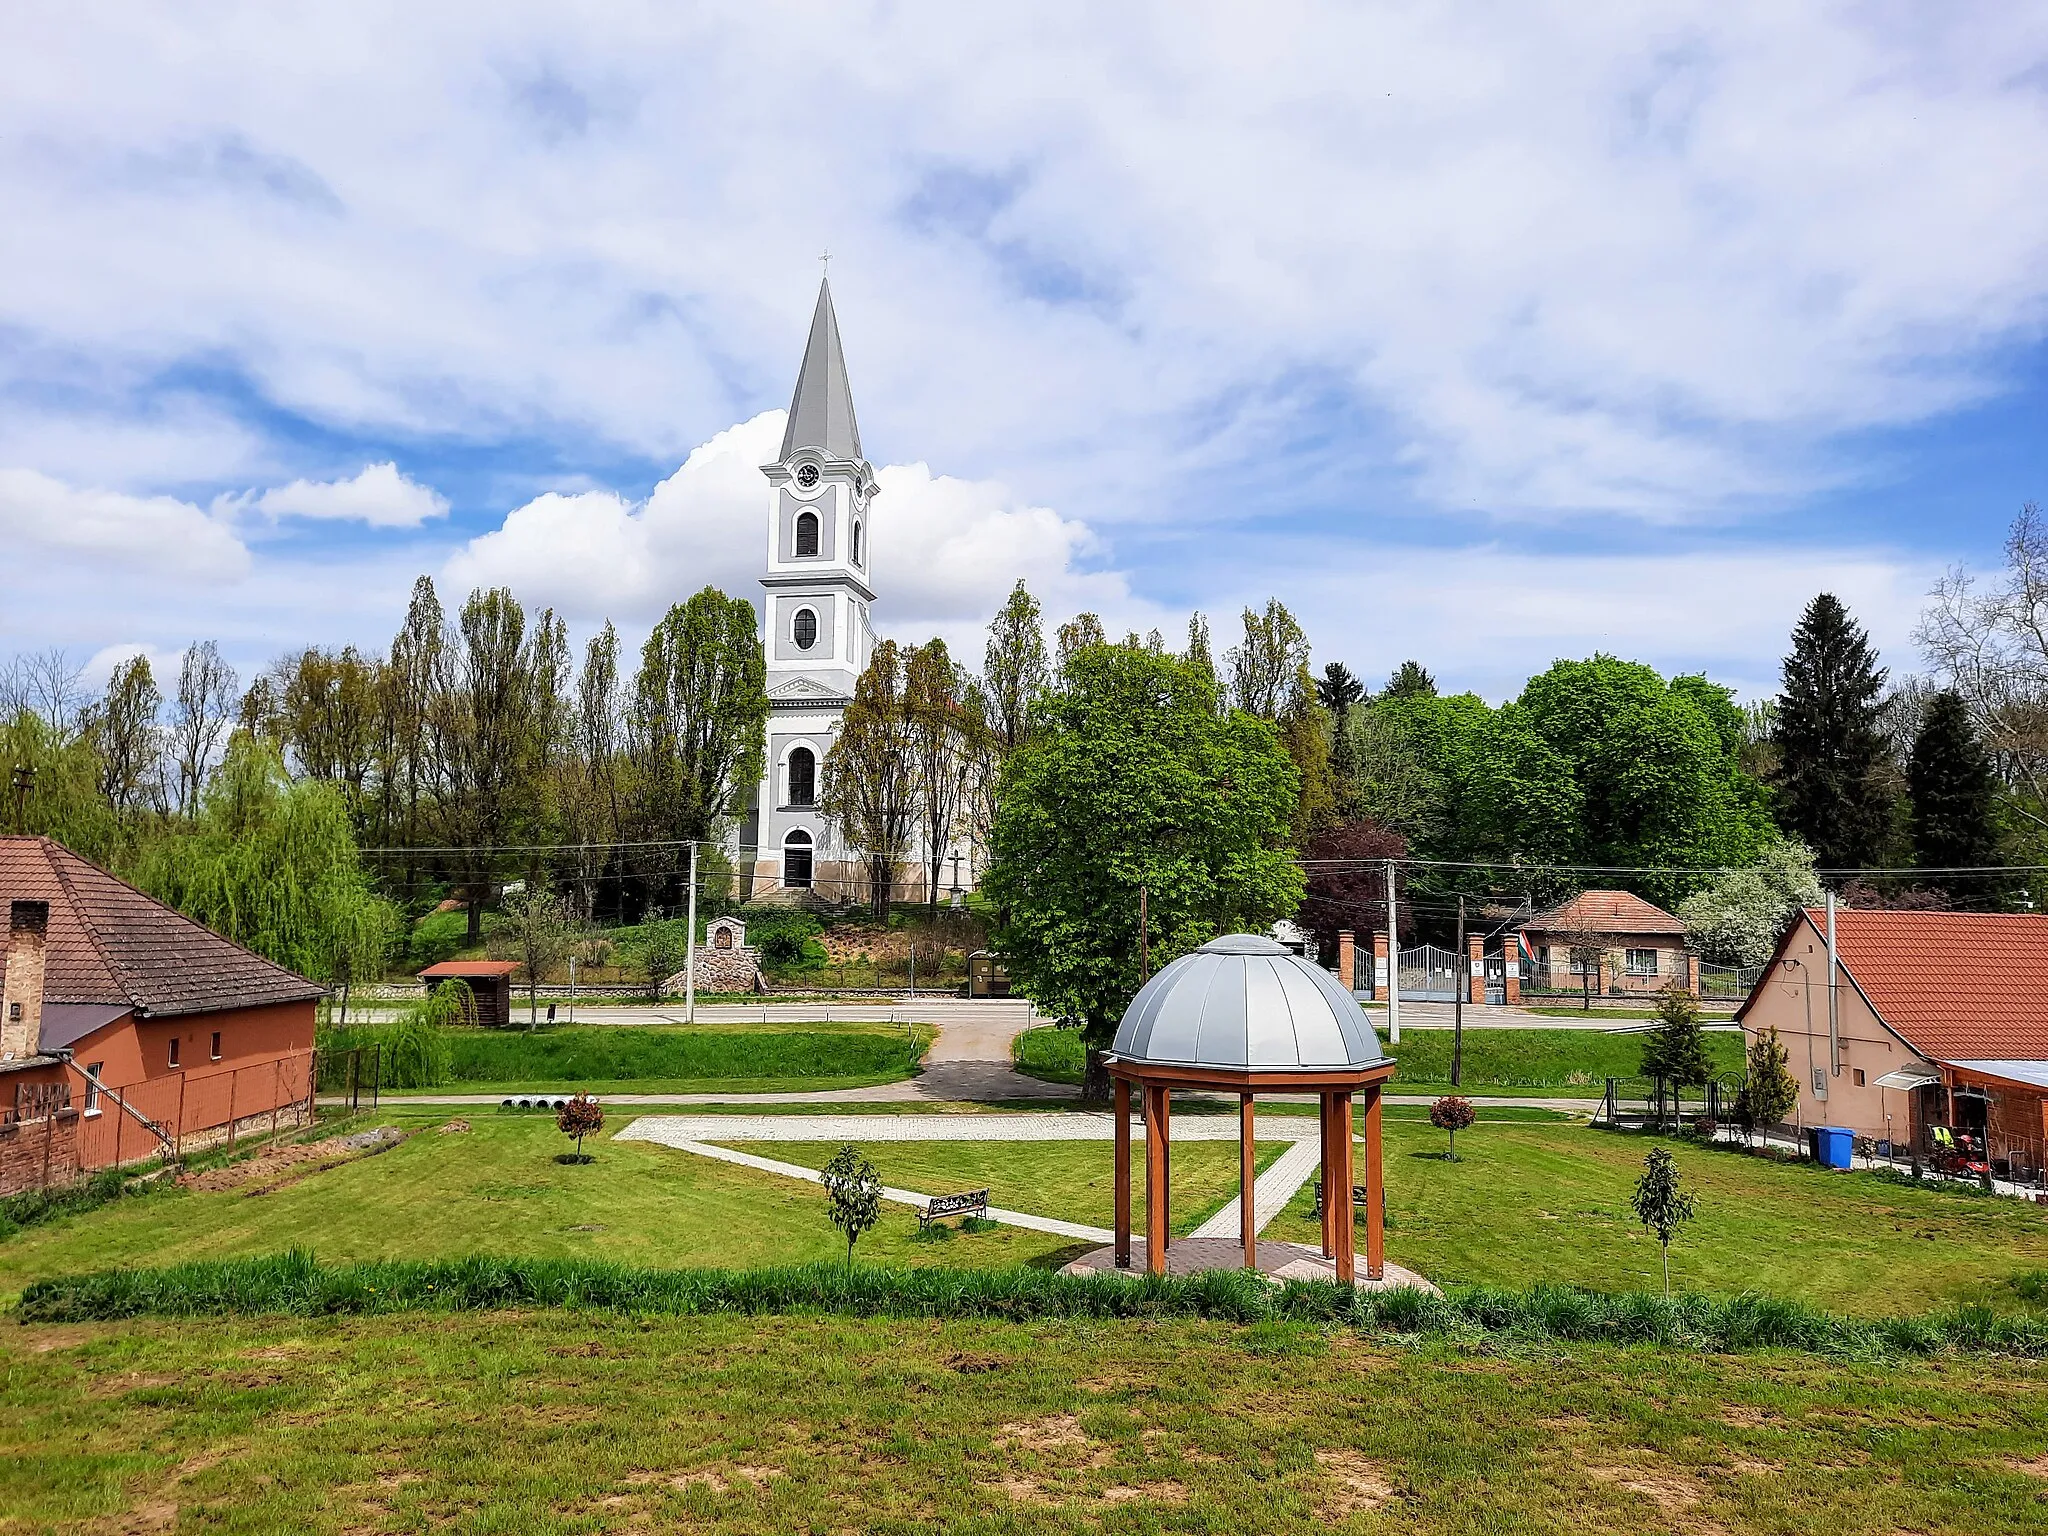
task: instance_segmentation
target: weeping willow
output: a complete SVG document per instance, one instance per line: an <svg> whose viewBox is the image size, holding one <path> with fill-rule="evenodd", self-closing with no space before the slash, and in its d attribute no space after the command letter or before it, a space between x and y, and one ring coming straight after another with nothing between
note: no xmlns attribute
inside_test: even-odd
<svg viewBox="0 0 2048 1536"><path fill-rule="evenodd" d="M474 1000L468 986L454 979L402 1007L395 1018L386 1023L320 1030L318 1042L322 1055L322 1089L339 1088L345 1072L341 1057L343 1052L374 1047L380 1053L375 1075L382 1086L392 1088L424 1088L444 1085L451 1075L451 1049L446 1030L470 1018Z"/></svg>
<svg viewBox="0 0 2048 1536"><path fill-rule="evenodd" d="M135 878L140 887L230 939L314 980L334 984L382 976L387 948L397 927L395 910L372 891L362 872L344 800L336 787L316 780L292 781L272 747L239 732L209 784L194 823L159 836L141 852Z"/></svg>

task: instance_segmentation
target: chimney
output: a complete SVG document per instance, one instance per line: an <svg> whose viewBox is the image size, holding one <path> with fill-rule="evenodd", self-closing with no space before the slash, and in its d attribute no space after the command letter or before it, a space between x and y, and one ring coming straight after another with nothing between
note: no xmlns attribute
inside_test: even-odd
<svg viewBox="0 0 2048 1536"><path fill-rule="evenodd" d="M44 988L45 957L49 904L43 901L17 900L11 902L4 991L0 991L0 1060L18 1060L39 1054Z"/></svg>

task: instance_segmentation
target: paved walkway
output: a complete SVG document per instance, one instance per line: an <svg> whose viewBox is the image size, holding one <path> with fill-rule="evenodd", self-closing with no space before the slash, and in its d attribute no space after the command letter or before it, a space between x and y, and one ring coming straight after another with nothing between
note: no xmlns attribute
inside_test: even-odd
<svg viewBox="0 0 2048 1536"><path fill-rule="evenodd" d="M1335 1264L1314 1248L1288 1242L1260 1241L1255 1254L1259 1271L1274 1280L1335 1280ZM1239 1269L1242 1265L1241 1241L1234 1233L1229 1241L1197 1235L1173 1239L1167 1247L1167 1272L1174 1276L1220 1269ZM1114 1262L1114 1240L1066 1264L1061 1272L1074 1275L1103 1274L1137 1277L1146 1273L1146 1242L1133 1235L1130 1268L1118 1270ZM1408 1286L1440 1294L1437 1287L1420 1275L1390 1262L1384 1264L1381 1280L1366 1279L1366 1256L1354 1256L1356 1288L1372 1292Z"/></svg>

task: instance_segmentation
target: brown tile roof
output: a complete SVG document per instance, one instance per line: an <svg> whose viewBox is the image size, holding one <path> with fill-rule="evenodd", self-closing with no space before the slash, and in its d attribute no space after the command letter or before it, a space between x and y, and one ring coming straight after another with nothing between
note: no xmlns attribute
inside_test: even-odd
<svg viewBox="0 0 2048 1536"><path fill-rule="evenodd" d="M1631 892L1615 890L1588 890L1567 902L1538 914L1523 926L1530 931L1553 933L1588 932L1594 933L1684 935L1684 924L1676 917Z"/></svg>
<svg viewBox="0 0 2048 1536"><path fill-rule="evenodd" d="M131 1008L143 1015L174 1015L315 998L324 988L210 931L50 840L38 837L0 836L0 911L13 900L44 900L50 904L44 995L48 1004L95 1004ZM0 980L5 974L4 940L0 940Z"/></svg>
<svg viewBox="0 0 2048 1536"><path fill-rule="evenodd" d="M431 979L510 975L519 969L520 962L501 960L448 960L428 967L417 974L422 978Z"/></svg>
<svg viewBox="0 0 2048 1536"><path fill-rule="evenodd" d="M2048 1059L2048 915L1837 910L1837 952L1843 968L1888 1026L1930 1059ZM1825 935L1825 911L1810 908L1804 915L1816 934Z"/></svg>

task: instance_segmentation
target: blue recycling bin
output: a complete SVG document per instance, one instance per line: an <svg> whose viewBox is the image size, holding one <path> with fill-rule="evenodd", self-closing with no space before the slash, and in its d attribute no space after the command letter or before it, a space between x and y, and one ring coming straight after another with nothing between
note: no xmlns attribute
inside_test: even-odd
<svg viewBox="0 0 2048 1536"><path fill-rule="evenodd" d="M1853 1149L1853 1132L1850 1128L1835 1126L1814 1127L1811 1133L1813 1155L1816 1161L1830 1168L1846 1170L1850 1168Z"/></svg>

